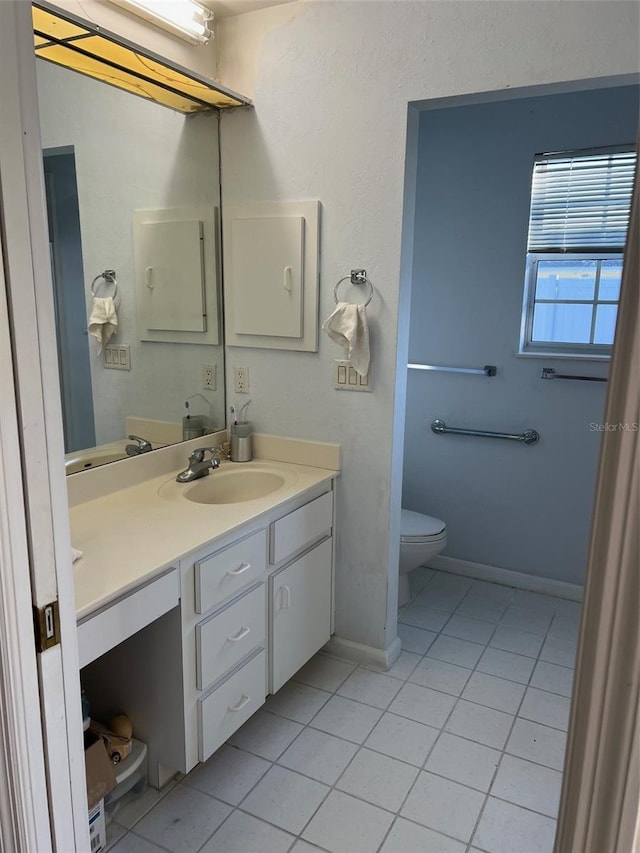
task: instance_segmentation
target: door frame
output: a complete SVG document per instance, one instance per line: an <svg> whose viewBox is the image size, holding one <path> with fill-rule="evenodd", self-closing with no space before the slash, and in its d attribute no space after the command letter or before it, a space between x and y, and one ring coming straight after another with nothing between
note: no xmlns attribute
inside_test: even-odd
<svg viewBox="0 0 640 853"><path fill-rule="evenodd" d="M4 217L0 214L0 385L2 391L0 398L0 849L50 851L52 847L48 805L44 750L39 705L39 685L32 624L28 541L23 507L24 499L20 455L19 428L10 340L9 316L4 268Z"/></svg>
<svg viewBox="0 0 640 853"><path fill-rule="evenodd" d="M27 536L0 566L3 586L9 588L12 582L29 594L30 604L37 608L58 603L61 643L36 654L31 615L22 613L21 626L31 635L8 649L15 672L26 675L36 669L38 691L34 699L32 686L18 682L7 670L0 673L4 690L14 689L13 702L24 711L24 719L15 720L4 745L20 734L18 726L30 721L29 744L37 764L44 762L47 808L44 813L41 790L29 791L25 776L30 762L18 754L14 769L23 811L30 816L21 823L42 829L45 816L49 827L49 841L16 848L30 850L89 851L89 840L74 593L58 375L53 301L37 99L36 75L30 3L12 0L0 3L0 157L0 195L4 275L2 299L6 305L13 378L12 386L3 384L0 434L17 435L17 444L2 446L2 483L10 505L1 507L10 537L19 537L21 523Z"/></svg>
<svg viewBox="0 0 640 853"><path fill-rule="evenodd" d="M555 853L629 853L638 849L638 825L640 794L640 632L637 625L640 602L640 538L637 531L640 506L640 184L638 168L635 185L604 421L616 428L604 432L601 447L585 589Z"/></svg>

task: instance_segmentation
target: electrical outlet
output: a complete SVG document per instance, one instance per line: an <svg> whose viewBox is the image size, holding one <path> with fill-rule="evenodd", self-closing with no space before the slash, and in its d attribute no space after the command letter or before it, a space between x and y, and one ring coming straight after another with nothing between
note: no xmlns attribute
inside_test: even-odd
<svg viewBox="0 0 640 853"><path fill-rule="evenodd" d="M246 394L249 393L249 369L246 367L238 367L234 366L234 391L237 393L242 393Z"/></svg>
<svg viewBox="0 0 640 853"><path fill-rule="evenodd" d="M204 390L208 390L215 391L217 387L217 373L215 364L204 364L202 368L202 386Z"/></svg>

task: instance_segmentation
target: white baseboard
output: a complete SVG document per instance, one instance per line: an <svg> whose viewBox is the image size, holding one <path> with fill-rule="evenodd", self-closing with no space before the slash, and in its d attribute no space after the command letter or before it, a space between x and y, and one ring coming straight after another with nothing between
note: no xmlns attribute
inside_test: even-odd
<svg viewBox="0 0 640 853"><path fill-rule="evenodd" d="M322 649L329 654L373 668L385 671L391 668L400 655L401 649L401 642L397 635L387 649L381 649L347 640L334 635Z"/></svg>
<svg viewBox="0 0 640 853"><path fill-rule="evenodd" d="M583 586L488 565L440 555L429 560L429 567L438 570L467 576L475 579L502 584L524 590L555 596L569 600L581 602L583 598Z"/></svg>

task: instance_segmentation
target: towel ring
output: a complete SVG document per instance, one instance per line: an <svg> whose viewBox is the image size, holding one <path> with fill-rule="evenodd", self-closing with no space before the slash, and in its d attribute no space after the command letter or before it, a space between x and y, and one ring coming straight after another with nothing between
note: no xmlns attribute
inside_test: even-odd
<svg viewBox="0 0 640 853"><path fill-rule="evenodd" d="M366 275L366 270L359 269L357 270L352 270L351 274L340 279L334 287L334 298L337 305L340 300L338 298L338 290L340 285L345 281L349 280L351 284L358 285L367 284L370 290L368 297L365 302L360 304L366 306L371 302L374 292L374 288L371 282Z"/></svg>
<svg viewBox="0 0 640 853"><path fill-rule="evenodd" d="M113 298L115 298L118 292L118 286L116 280L116 270L106 270L94 278L91 285L91 294L95 297L102 283L96 286L96 282L103 278L105 285L114 284L114 289Z"/></svg>

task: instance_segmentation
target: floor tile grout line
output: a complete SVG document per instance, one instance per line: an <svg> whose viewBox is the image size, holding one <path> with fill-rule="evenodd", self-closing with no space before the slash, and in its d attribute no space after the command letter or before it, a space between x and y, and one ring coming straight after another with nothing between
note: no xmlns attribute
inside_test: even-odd
<svg viewBox="0 0 640 853"><path fill-rule="evenodd" d="M366 736L365 741L358 743L349 740L345 738L341 738L329 732L322 732L333 737L337 737L340 739L353 744L357 746L356 752L354 754L348 765L347 765L331 787L332 790L336 788L337 785L340 780L360 751L364 748L368 749L373 752L392 758L397 761L399 761L407 766L411 767L415 769L416 765L409 764L409 763L397 758L394 756L387 756L386 753L380 753L379 751L366 746L366 741L370 735L371 732ZM489 792L492 786L499 766L502 760L503 755L506 753L506 743L507 743L516 721L518 715L517 711L515 715L509 715L514 717L514 720L510 728L510 732L505 741L505 746L501 749L497 749L499 748L489 746L488 744L475 741L462 735L458 735L455 733L450 733L454 735L478 744L487 748L491 748L499 752L500 752L500 757L496 766L496 772L495 772L488 790L489 791L485 792L470 785L466 785L465 787L469 787L472 791L473 790L477 791L486 795L485 802L488 798ZM442 734L446 733L446 726L450 717L458 703L461 699L461 695L457 697L453 696L451 697L456 699L456 700L443 725L439 730L438 736L434 742L427 755L427 757L420 768L418 768L418 773L410 790L406 797L408 797L416 782L419 776L420 772L426 770L426 764L430 757L433 750L440 739ZM303 729L296 736L291 742L282 752L278 757L271 762L272 766L276 764L284 769L288 769L297 774L304 777L321 784L327 784L325 783L321 783L320 780L315 779L299 771L288 768L284 768L284 765L281 765L278 763L280 759L288 749L302 734L305 728L311 728L316 731L323 731L318 729L317 729L311 725L316 715L306 724L299 723L297 724L303 725ZM378 722L386 712L393 713L388 711L389 706L393 703L393 699L392 699L386 709L381 709L371 705L367 703L359 703L366 707L370 707L382 712ZM382 807L375 803L371 803L370 801L349 792L349 795L353 796L358 799L373 806L383 808L384 811L390 811ZM519 710L524 699L524 695L525 695L528 684L524 685L520 685L524 687L523 696L519 704L518 709ZM339 695L337 692L340 688L344 682L351 675L348 675L342 682L334 691L333 695ZM456 780L452 780L445 776L436 773L435 775L448 780L456 782ZM318 807L318 810L329 795L330 790ZM423 725L427 725L419 721L411 720ZM556 769L554 768L548 768L548 765L538 765L541 766L546 767L549 769ZM320 713L321 707L316 713L316 714ZM329 700L322 705L323 708ZM470 670L471 675L475 670ZM244 796L249 796L250 791ZM421 657L427 657L426 653ZM533 669L530 677L533 677ZM271 714L274 716L281 716L276 714ZM396 714L396 716L402 717L402 715ZM538 762L530 762L534 764L538 764ZM313 815L309 820L310 822L313 818ZM451 696L451 694L443 694L446 695ZM553 728L547 726L545 728ZM264 758L264 756L260 756L258 757ZM349 697L341 697L344 698L351 698ZM479 703L471 703L474 704L481 704ZM337 791L342 789L337 788ZM485 706L481 705L481 707L487 707ZM404 718L407 719L413 719L411 718ZM255 784L257 785L260 780ZM357 701L356 699L351 701ZM543 725L542 723L537 725ZM308 822L305 827L308 826ZM445 692L441 691L436 691L439 692ZM497 709L491 709L494 710L499 710ZM428 772L433 772L431 771L425 771ZM459 784L465 784L463 783L458 783ZM287 717L283 719L288 719ZM429 728L434 728L433 726ZM346 791L342 793L347 793ZM245 800L243 799L241 803ZM513 805L518 805L514 803ZM239 808L241 804L238 805ZM415 665L418 666L419 664Z"/></svg>
<svg viewBox="0 0 640 853"><path fill-rule="evenodd" d="M516 712L513 716L513 721L511 725L503 747L500 751L500 756L496 765L496 768L493 775L489 786L485 795L485 798L479 813L478 817L468 841L466 846L470 847L471 846L479 824L483 814L490 795L491 790L495 781L499 768L503 760L504 755L510 753L506 753L506 747L512 734L513 730L518 719L521 708L528 688L535 672L537 665L540 660L540 656L546 640L549 635L549 631L551 628L555 616L557 611L557 607L551 616L545 633L542 637L542 642L539 651L537 655L534 659L534 664L528 679L524 686L523 694L517 707ZM439 736L434 744L430 753L423 765L423 770L426 770L426 765L429 759L430 755L446 728L447 723L449 718L448 718L444 725ZM447 621L439 633L437 631L437 635L432 642L423 655L423 658L428 657L429 650L437 640L437 637L442 635L442 631L448 623ZM490 647L489 645L495 633L502 624L502 619L496 626L493 631L485 645L485 650ZM457 606L454 612L454 614L464 601L472 587L470 587L466 594L461 601ZM482 656L482 654L476 663L476 665L472 671L473 672L482 672L476 668L478 664ZM462 692L461 694L448 717L450 717L461 698ZM512 595L510 600L512 601L516 594ZM505 614L508 608L508 606L505 610ZM416 668L421 664L417 664ZM546 766L545 764L540 766ZM518 805L514 803L513 805Z"/></svg>
<svg viewBox="0 0 640 853"><path fill-rule="evenodd" d="M506 750L514 729L528 689L531 685L531 680L534 676L543 646L553 622L554 616L552 616L539 653L536 659L518 707L511 727L503 748L490 784L473 830L468 843L470 846L473 845L478 828L487 805L500 768L504 759L504 755L507 754Z"/></svg>
<svg viewBox="0 0 640 853"><path fill-rule="evenodd" d="M322 708L320 708L308 723L304 725L302 729L272 763L272 767L277 766L284 770L294 773L315 782L319 784L325 785L328 789L325 795L302 828L300 832L296 835L296 839L302 839L303 834L306 830L318 812L322 807L334 789L337 783L359 753L362 748L362 743L356 744L353 742L343 738L340 739L357 746L357 748L352 757L348 763L332 785L330 786L317 780L307 776L295 770L283 766L278 763L284 754L302 735L306 728L310 728L314 731L322 731L311 726L311 723L320 712ZM264 777L265 773L256 783L235 808L242 810L242 805L250 794ZM336 687L332 695L334 696L338 695L337 692L347 679L354 672L357 667L354 668ZM383 710L378 719L370 731L366 736L365 741L379 720L385 712ZM365 800L360 800L370 805L375 805ZM334 737L336 736L324 731L323 734L329 734ZM330 699L327 702L323 704L323 709ZM366 705L365 707L374 707L372 706ZM356 799L362 799L357 797L356 797ZM390 810L384 809L386 811ZM348 697L340 697L344 698ZM365 703L357 703L361 704Z"/></svg>
<svg viewBox="0 0 640 853"><path fill-rule="evenodd" d="M261 706L261 710L269 714L277 719L286 719L290 722L295 722L303 727L295 736L274 759L268 759L241 747L238 747L228 741L224 742L233 748L238 749L256 757L269 761L271 766L260 776L244 795L237 804L232 805L226 802L225 805L230 805L232 810L222 822L207 839L199 849L200 850L207 844L215 834L231 817L237 811L247 814L256 819L260 820L274 827L290 834L294 835L294 840L291 846L295 844L300 835L295 833L292 833L282 827L279 827L251 813L242 809L242 805L255 789L263 780L267 774L276 766L282 769L295 773L296 771L289 768L285 768L277 763L284 754L298 739L308 727L308 724L303 724L296 721L290 720L272 712ZM334 690L332 693L322 688L315 688L320 689L329 694L329 698L323 703L322 708L330 701L331 696L336 695ZM310 777L304 776L304 774L298 773L301 777L309 779L317 784L324 784ZM336 690L341 686L351 673L349 673L339 684ZM323 799L320 805L322 804L328 795L328 792ZM320 707L314 716L322 709ZM213 799L219 799L208 794ZM351 671L352 673L355 669L355 666ZM295 682L299 684L304 682ZM308 687L313 685L304 685ZM222 799L218 801L224 802ZM188 787L190 785L186 783Z"/></svg>
<svg viewBox="0 0 640 853"><path fill-rule="evenodd" d="M379 853L398 817L403 817L402 810L405 806L423 772L430 772L425 770L426 765L442 735L443 734L447 723L457 703L454 703L441 728L437 737L429 750L425 759L413 783L410 787L397 812L396 816L382 842L378 849L377 853ZM438 831L431 827L426 827L437 833ZM446 836L452 838L454 836ZM461 839L453 839L459 841Z"/></svg>
<svg viewBox="0 0 640 853"><path fill-rule="evenodd" d="M490 784L485 796L485 799L480 810L478 817L471 834L467 843L467 851L471 849L476 832L489 799L491 790L495 782L496 777L500 766L501 766L504 756L506 754L506 747L512 734L514 728L517 721L519 717L519 713L522 707L526 695L527 689L531 686L531 680L535 672L537 665L541 659L542 650L544 647L546 641L549 636L549 632L553 624L554 619L557 612L557 608L556 608L550 618L546 631L542 637L542 641L539 652L535 658L535 662L532 668L531 673L526 683L523 685L524 687L523 693L520 701L517 707L516 712L513 716L513 721L508 734L503 748L500 752L501 754L497 763L496 768L494 773ZM499 623L498 622L495 628L486 644L485 649L490 647L490 643L497 630L502 624L502 618ZM473 587L470 587L466 594L461 601L457 606L454 611L455 614L462 603L468 595L470 590ZM436 639L434 639L423 655L423 658L428 656L429 647L430 649L434 642L435 644ZM441 736L442 732L446 727L447 723L446 722L436 742L437 743ZM474 666L473 672L483 672L477 669L477 663L475 668ZM428 756L423 767L424 769L430 757ZM514 601L513 600L515 596L515 591L513 596L511 596L510 601ZM415 667L414 672L420 664L418 663ZM505 614L508 607L506 607L502 617ZM460 695L459 702L462 695L464 688ZM467 684L471 676L470 675L466 682ZM454 704L454 710L457 705L457 701L455 706ZM446 627L447 622L442 628ZM438 636L442 633L438 632ZM511 805L519 805L514 803ZM549 816L543 815L547 818ZM436 744L434 743L433 749ZM451 712L453 714L453 708ZM552 728L551 726L546 728ZM540 766L546 766L545 764ZM488 673L482 673L485 674L490 674ZM501 677L499 676L493 676L496 677ZM504 680L509 680L508 678ZM546 692L551 692L550 690ZM556 693L552 695L557 695ZM499 797L495 799L500 799ZM509 802L508 800L504 802ZM524 806L520 808L525 808ZM532 809L528 811L533 811ZM552 729L557 730L558 729Z"/></svg>
<svg viewBox="0 0 640 853"><path fill-rule="evenodd" d="M383 711L382 715L366 737L364 741L360 742L350 740L339 735L316 728L310 723L303 726L303 730L297 734L291 742L276 759L265 759L264 755L253 752L245 747L230 745L235 749L257 758L268 761L272 766L276 765L283 769L289 770L303 777L321 784L327 785L327 783L298 769L289 767L281 763L281 760L286 753L304 733L304 729L310 729L313 731L341 741L352 746L357 747L356 754L361 749L365 749L387 758L390 758L408 767L415 768L419 770L426 770L425 765L428 760L433 749L442 734L446 734L486 748L499 752L501 755L506 751L504 747L500 748L472 738L466 735L451 731L446 730L449 718L455 709L457 702L449 713L443 726L438 728L432 725L387 710ZM382 718L387 713L400 719L410 721L433 731L437 732L437 736L432 747L429 750L427 757L422 764L414 764L394 755L384 752L380 749L370 745L367 742L369 738ZM547 769L556 770L554 768L531 759L524 759L519 756L506 753L512 757L519 758L537 766ZM549 728L553 731L567 734L561 730L533 721L526 720L526 722L532 722L545 728ZM192 787L198 790L202 793L208 793L186 781L187 777L185 776L184 782L188 787ZM229 805L234 805L223 799L219 797L213 797ZM495 710L501 713L507 713L489 707L489 706L479 705L490 710ZM255 787L268 771L265 771L257 781L254 786ZM440 774L434 773L434 775L439 775L452 781L456 781ZM447 694L443 694L451 697L449 698L462 698ZM506 714L515 717L518 715L512 714ZM469 704L481 704L472 702ZM378 707L373 710L381 710ZM473 788L470 784L466 786ZM244 796L248 796L249 792Z"/></svg>
<svg viewBox="0 0 640 853"><path fill-rule="evenodd" d="M158 799L132 823L130 827L125 827L127 832L132 831L140 822L144 818L173 790L179 785L182 780L173 778L164 787L164 789L152 789L157 791L159 795Z"/></svg>
<svg viewBox="0 0 640 853"><path fill-rule="evenodd" d="M300 730L293 739L274 760L268 760L270 767L258 779L246 793L237 805L230 804L201 790L201 793L205 794L214 800L230 808L230 812L199 849L205 846L215 834L232 816L237 810L244 814L248 814L255 819L260 820L269 825L281 831L290 832L282 827L279 827L262 818L245 811L241 808L242 804L259 783L263 780L264 776L275 766L281 767L319 784L323 784L329 789L320 803L299 834L291 833L294 835L294 839L289 849L293 846L306 830L309 825L319 810L326 801L332 791L337 790L362 802L393 815L393 819L382 843L383 844L398 817L402 817L401 812L417 781L424 770L433 750L440 739L445 730L451 715L454 711L460 701L462 701L462 693L473 673L477 672L487 675L492 675L489 673L482 673L482 671L477 669L477 664L472 670L465 667L460 668L469 670L469 675L460 694L457 695L437 690L435 691L449 696L455 700L452 708L444 722L443 726L437 729L438 734L427 755L427 757L421 766L414 765L393 756L389 756L382 752L369 746L365 746L367 740L384 714L389 713L402 719L408 719L420 725L425 725L431 729L436 728L430 725L388 710L399 693L402 689L402 684L414 683L410 679L421 662L429 657L428 652L438 636L442 636L451 637L451 635L441 633L457 610L473 588L473 584L471 584L454 610L450 614L449 618L443 627L439 632L432 632L436 635L426 651L422 654L417 654L418 660L407 676L403 678L395 678L400 684L394 695L385 708L380 708L369 703L361 702L350 697L339 694L338 691L344 684L349 677L359 668L358 664L352 664L351 670L341 679L335 688L331 691L313 684L307 684L304 682L297 682L321 691L328 694L327 698L323 703L321 707L317 709L311 718L308 723L302 723L298 720L292 720L282 714L278 714L264 708L265 711L275 717L293 722L303 727ZM280 760L284 754L296 741L303 733L305 729L310 728L315 731L322 731L311 725L314 719L326 705L330 700L331 696L337 696L352 701L357 702L365 707L369 707L380 713L378 720L362 742L355 743L330 732L323 732L324 734L352 744L357 747L354 754L348 763L339 775L333 785L329 786L310 776L306 776L305 774L279 764ZM371 802L363 797L357 795L350 792L343 792L336 787L353 762L363 749L367 749L372 752L389 758L411 768L416 771L416 777L402 803L397 811L392 810ZM514 718L503 748L500 752L500 757L482 807L479 818L473 831L469 842L467 842L467 850L473 843L473 838L477 829L477 825L483 813L489 798L498 770L505 754L511 754L506 752L506 746L518 719L526 720L526 718L520 717L520 711L528 688L534 686L530 684L537 665L540 661L566 669L573 669L570 667L565 667L561 664L556 664L542 659L542 649L552 627L554 618L557 614L557 607L551 617L550 623L545 634L543 635L541 648L535 659L535 663L528 681L524 684L521 682L511 682L524 687L523 694L515 714L511 715ZM187 787L191 787L186 781L187 776L185 776L169 787L149 809L137 818L131 827L125 827L125 834L118 841L125 837L128 832L139 837L144 837L135 832L134 828L163 801L168 794L184 782ZM523 809L550 819L551 817L528 807L522 806L500 797L494 797L502 802L509 803ZM490 647L489 644L495 633L501 625L501 623L483 623L494 625L494 629L483 647L485 650ZM533 721L529 721L536 725L548 728L553 731L561 731L560 729ZM480 743L464 736L453 733L449 733L475 743ZM437 577L439 573L435 572L422 589L426 588L430 581ZM427 828L446 837L454 838L445 833L441 833L432 827ZM255 754L241 747L233 747L249 754ZM425 826L416 821L412 821L411 818L402 818L421 826ZM535 688L554 695L564 695L562 694L556 694L551 691L545 691L540 688ZM479 702L472 703L489 709L491 706L484 706ZM467 785L471 790L479 792L477 788ZM364 667L367 670L374 673L378 671ZM479 744L485 747L495 749L495 747L490 747L486 744ZM452 782L457 780L449 780L448 777L440 777ZM459 638L454 638L469 642L475 642ZM524 759L520 756L520 760L531 761L530 759ZM436 658L428 658L432 660L439 660ZM548 765L538 765L546 768ZM474 643L477 645L484 645L480 643ZM343 660L339 658L333 658L336 660ZM506 681L512 681L509 679L502 679ZM259 757L264 760L264 755ZM511 601L515 597L512 594ZM444 663L450 663L447 661L441 661ZM474 617L463 617L471 619ZM530 762L536 765L537 762ZM440 774L434 774L433 775L440 776ZM500 678L502 676L493 676ZM561 640L564 638L556 638ZM454 839L459 842L459 839Z"/></svg>

